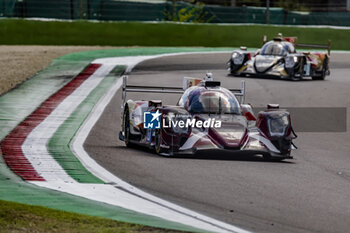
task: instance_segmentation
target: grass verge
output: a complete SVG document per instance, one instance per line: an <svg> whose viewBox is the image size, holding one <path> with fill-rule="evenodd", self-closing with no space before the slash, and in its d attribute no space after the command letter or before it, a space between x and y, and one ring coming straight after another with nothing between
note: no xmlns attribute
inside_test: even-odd
<svg viewBox="0 0 350 233"><path fill-rule="evenodd" d="M332 49L342 50L346 50L350 49L350 44L346 42L350 40L350 35L349 30L343 29L321 28L309 28L278 26L250 25L244 25L176 24L163 22L157 23L123 22L99 22L77 21L72 22L56 21L42 21L15 19L2 19L0 22L0 44L13 45L89 45L132 46L136 45L141 46L193 46L216 47L235 47L243 45L256 48L261 47L263 34L271 38L280 32L287 36L297 36L300 43L309 43L326 44L328 39L332 40Z"/></svg>
<svg viewBox="0 0 350 233"><path fill-rule="evenodd" d="M86 233L91 232L150 232L181 232L179 231L175 231L127 223L102 218L83 215L62 211L54 210L44 207L34 206L4 201L0 200L0 232L35 232L39 233L54 232L62 232L69 233L82 232Z"/></svg>

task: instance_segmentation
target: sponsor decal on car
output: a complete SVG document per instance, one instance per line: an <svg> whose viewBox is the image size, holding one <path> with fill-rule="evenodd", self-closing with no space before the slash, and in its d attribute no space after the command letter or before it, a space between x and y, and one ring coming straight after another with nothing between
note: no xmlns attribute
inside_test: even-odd
<svg viewBox="0 0 350 233"><path fill-rule="evenodd" d="M178 119L170 119L167 123L163 117L163 127L166 128L171 128L175 127L186 128L190 127L203 128L220 128L221 126L221 121L214 118L209 118L203 121L201 120L197 120L196 118Z"/></svg>
<svg viewBox="0 0 350 233"><path fill-rule="evenodd" d="M158 109L156 112L148 112L150 111L144 112L144 128L147 129L160 129L161 125L160 123L161 123L160 119L161 113L160 114Z"/></svg>
<svg viewBox="0 0 350 233"><path fill-rule="evenodd" d="M177 128L175 127L184 128L192 127L201 128L220 128L222 123L221 120L217 120L214 118L209 118L205 120L201 120L196 118L194 118L189 115L176 115L172 114L166 115L163 116L163 121L161 121L161 112L160 114L158 109L156 112L144 112L144 128L147 129L160 129L162 123L163 128Z"/></svg>

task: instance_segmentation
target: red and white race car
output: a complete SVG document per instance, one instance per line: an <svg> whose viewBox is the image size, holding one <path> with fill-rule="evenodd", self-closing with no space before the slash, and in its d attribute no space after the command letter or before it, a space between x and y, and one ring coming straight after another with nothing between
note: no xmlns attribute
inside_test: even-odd
<svg viewBox="0 0 350 233"><path fill-rule="evenodd" d="M296 136L292 128L290 115L288 111L279 108L278 104L269 104L266 110L259 112L256 118L250 104L244 104L245 90L245 84L243 80L240 89L227 89L220 86L220 82L212 81L209 74L207 79L185 78L183 88L171 87L141 86L133 86L127 85L127 77L123 76L123 86L122 123L119 138L128 146L136 144L145 146L154 149L156 153L167 156L182 154L193 154L199 151L227 151L233 155L237 153L253 155L258 154L262 155L266 158L280 160L292 158L290 150L295 149L292 141ZM176 105L165 105L159 100L126 100L126 92L174 93L183 94ZM240 97L240 103L237 98Z"/></svg>

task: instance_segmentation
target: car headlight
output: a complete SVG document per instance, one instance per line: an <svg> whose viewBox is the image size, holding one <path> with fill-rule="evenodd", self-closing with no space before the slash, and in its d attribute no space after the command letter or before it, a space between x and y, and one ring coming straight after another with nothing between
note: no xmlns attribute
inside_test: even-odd
<svg viewBox="0 0 350 233"><path fill-rule="evenodd" d="M298 60L298 58L293 56L286 56L285 59L285 67L288 68L292 68L296 65L295 64Z"/></svg>
<svg viewBox="0 0 350 233"><path fill-rule="evenodd" d="M284 136L289 125L289 120L288 115L284 114L285 115L279 115L273 116L268 118L268 127L270 136L274 137L275 136Z"/></svg>
<svg viewBox="0 0 350 233"><path fill-rule="evenodd" d="M241 65L243 63L244 59L244 54L239 53L235 52L232 54L233 63L236 65Z"/></svg>

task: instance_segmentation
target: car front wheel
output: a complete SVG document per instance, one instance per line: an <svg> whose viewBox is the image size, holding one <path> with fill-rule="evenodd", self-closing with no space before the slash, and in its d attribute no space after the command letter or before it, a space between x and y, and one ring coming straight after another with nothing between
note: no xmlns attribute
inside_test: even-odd
<svg viewBox="0 0 350 233"><path fill-rule="evenodd" d="M170 157L172 155L168 153L170 152L169 151L161 146L162 144L162 140L161 129L156 129L155 132L155 144L154 148L156 153L159 155L166 156L166 157Z"/></svg>

